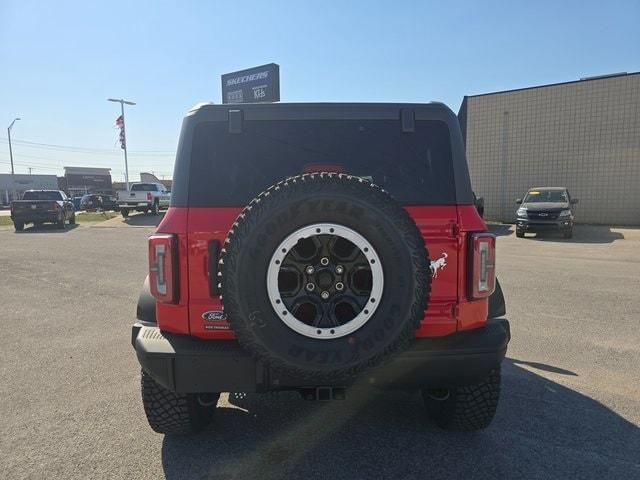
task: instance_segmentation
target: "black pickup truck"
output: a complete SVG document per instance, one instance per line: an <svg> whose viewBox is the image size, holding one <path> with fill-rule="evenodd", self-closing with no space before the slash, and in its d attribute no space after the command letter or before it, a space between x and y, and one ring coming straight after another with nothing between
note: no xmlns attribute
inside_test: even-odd
<svg viewBox="0 0 640 480"><path fill-rule="evenodd" d="M57 224L58 228L63 229L66 227L66 221L70 224L75 224L75 210L73 204L63 191L51 190L29 190L24 193L22 200L15 201L11 202L11 218L14 224L16 231L23 231L25 223L33 223L36 227L46 222Z"/></svg>

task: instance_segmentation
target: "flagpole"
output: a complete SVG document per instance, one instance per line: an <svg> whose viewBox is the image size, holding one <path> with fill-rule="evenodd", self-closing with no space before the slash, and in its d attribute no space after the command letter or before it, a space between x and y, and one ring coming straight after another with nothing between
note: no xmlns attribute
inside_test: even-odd
<svg viewBox="0 0 640 480"><path fill-rule="evenodd" d="M108 101L120 103L121 107L122 127L122 141L121 145L124 151L125 167L125 175L126 189L129 190L130 189L129 184L128 165L127 150L126 132L125 125L124 104L131 105L136 105L136 103L129 101L121 99L115 99L109 98Z"/></svg>
<svg viewBox="0 0 640 480"><path fill-rule="evenodd" d="M123 144L124 149L125 169L125 178L127 192L130 188L129 183L128 169L127 146L126 144L127 142L125 123L124 108L124 103L122 100L120 103L121 107L122 123L122 130L124 139Z"/></svg>

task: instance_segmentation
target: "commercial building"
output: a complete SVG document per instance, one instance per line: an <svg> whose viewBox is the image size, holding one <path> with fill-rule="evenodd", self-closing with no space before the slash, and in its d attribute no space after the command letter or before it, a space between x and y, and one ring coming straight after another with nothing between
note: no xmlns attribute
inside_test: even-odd
<svg viewBox="0 0 640 480"><path fill-rule="evenodd" d="M13 200L21 199L23 193L27 190L36 189L58 189L58 181L56 175L46 175L10 174L0 174L0 204L7 205Z"/></svg>
<svg viewBox="0 0 640 480"><path fill-rule="evenodd" d="M484 197L486 218L514 222L516 209L515 199L524 195L529 188L540 186L566 186L573 197L578 198L576 221L583 223L625 225L640 225L640 72L587 78L576 81L464 97L459 113L473 185L477 195Z"/></svg>
<svg viewBox="0 0 640 480"><path fill-rule="evenodd" d="M73 196L82 195L88 193L97 193L108 194L113 192L110 168L69 167L64 167L65 172L64 179L64 189L68 195Z"/></svg>

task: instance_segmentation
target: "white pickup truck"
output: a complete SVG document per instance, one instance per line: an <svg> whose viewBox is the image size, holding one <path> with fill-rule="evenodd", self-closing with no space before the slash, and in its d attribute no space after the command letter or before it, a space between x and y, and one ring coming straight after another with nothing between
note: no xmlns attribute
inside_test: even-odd
<svg viewBox="0 0 640 480"><path fill-rule="evenodd" d="M169 207L170 199L170 193L163 184L159 183L136 183L131 185L129 190L117 192L117 203L120 211L123 217L127 218L131 209L140 212L158 214L160 209L165 209Z"/></svg>

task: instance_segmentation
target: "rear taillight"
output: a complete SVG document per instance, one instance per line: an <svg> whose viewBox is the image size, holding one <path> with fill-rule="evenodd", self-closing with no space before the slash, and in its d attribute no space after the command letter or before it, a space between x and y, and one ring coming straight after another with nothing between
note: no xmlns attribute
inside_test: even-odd
<svg viewBox="0 0 640 480"><path fill-rule="evenodd" d="M490 296L493 292L495 288L495 235L488 233L476 233L471 235L470 242L470 265L471 269L470 276L469 294L472 299L480 299Z"/></svg>
<svg viewBox="0 0 640 480"><path fill-rule="evenodd" d="M152 200L152 194L149 192L147 192L147 200L150 201Z"/></svg>
<svg viewBox="0 0 640 480"><path fill-rule="evenodd" d="M156 234L149 237L149 279L151 294L159 301L165 303L176 303L178 282L177 273L177 237L172 234Z"/></svg>

